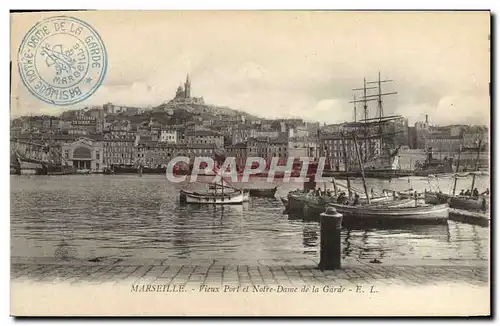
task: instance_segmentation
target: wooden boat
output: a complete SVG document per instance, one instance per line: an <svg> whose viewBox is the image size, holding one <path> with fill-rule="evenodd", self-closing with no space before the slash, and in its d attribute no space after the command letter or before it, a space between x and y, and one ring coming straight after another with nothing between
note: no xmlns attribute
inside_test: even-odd
<svg viewBox="0 0 500 326"><path fill-rule="evenodd" d="M311 194L307 194L300 191L290 192L287 197L287 203L285 207L287 211L291 212L295 211L297 212L301 212L306 215L307 214L311 214L318 215L325 211L326 207L330 204L337 203L337 196L325 196L323 195L319 196ZM382 196L380 197L371 198L371 203L378 203L387 202L393 200L392 197ZM360 203L367 203L366 197L360 197Z"/></svg>
<svg viewBox="0 0 500 326"><path fill-rule="evenodd" d="M278 186L276 186L272 188L246 188L243 190L249 192L249 195L253 197L259 197L274 198L277 190Z"/></svg>
<svg viewBox="0 0 500 326"><path fill-rule="evenodd" d="M450 208L449 214L449 218L452 220L470 224L474 224L482 226L489 226L490 222L490 218L489 213L485 212L474 212L466 210L456 209Z"/></svg>
<svg viewBox="0 0 500 326"><path fill-rule="evenodd" d="M245 201L245 197L243 192L237 191L221 194L223 193L202 193L192 192L181 190L181 201L190 204L213 204L217 205L236 204L241 204Z"/></svg>
<svg viewBox="0 0 500 326"><path fill-rule="evenodd" d="M91 171L88 169L78 169L80 170L76 170L76 174L90 174Z"/></svg>
<svg viewBox="0 0 500 326"><path fill-rule="evenodd" d="M243 193L243 196L244 202L249 202L250 194L250 193L248 190L244 189L240 189L230 186L227 182L223 181L225 185L223 187L226 189L230 189L233 191L239 191ZM223 185L219 184L209 184L209 189L212 190L221 189Z"/></svg>
<svg viewBox="0 0 500 326"><path fill-rule="evenodd" d="M449 207L447 204L412 207L392 207L387 205L383 205L376 207L362 206L349 206L337 204L331 204L335 209L345 217L371 220L390 221L407 221L412 220L434 222L447 221L449 214Z"/></svg>

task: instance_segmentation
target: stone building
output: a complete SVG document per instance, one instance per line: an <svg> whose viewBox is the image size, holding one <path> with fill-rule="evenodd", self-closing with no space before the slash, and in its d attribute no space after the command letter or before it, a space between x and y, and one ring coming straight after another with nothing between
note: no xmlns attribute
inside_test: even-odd
<svg viewBox="0 0 500 326"><path fill-rule="evenodd" d="M102 171L104 165L103 145L100 137L81 137L70 143L62 143L62 153L64 161L70 166L72 166L78 169L84 169L96 172Z"/></svg>
<svg viewBox="0 0 500 326"><path fill-rule="evenodd" d="M219 148L223 148L224 144L224 137L222 134L209 130L200 130L196 131L189 131L185 133L184 140L186 144L215 144Z"/></svg>

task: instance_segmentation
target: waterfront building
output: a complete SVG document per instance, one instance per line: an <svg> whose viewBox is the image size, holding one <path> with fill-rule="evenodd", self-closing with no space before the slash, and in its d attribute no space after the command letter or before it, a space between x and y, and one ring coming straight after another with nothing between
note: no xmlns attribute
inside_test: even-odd
<svg viewBox="0 0 500 326"><path fill-rule="evenodd" d="M93 136L91 137L81 137L70 143L63 143L61 146L62 150L63 160L68 166L72 166L78 169L85 169L97 172L102 171L103 165L103 155L102 136Z"/></svg>
<svg viewBox="0 0 500 326"><path fill-rule="evenodd" d="M326 158L332 169L340 170L341 168L345 171L345 160L351 168L359 168L359 164L355 147L354 139L346 136L343 138L340 132L325 134L321 132L320 136L319 155ZM377 137L358 138L358 147L363 162L367 163L381 156L381 139ZM343 146L345 146L346 158L344 158L344 153Z"/></svg>
<svg viewBox="0 0 500 326"><path fill-rule="evenodd" d="M462 136L451 136L447 133L440 133L442 134L432 133L434 134L429 134L427 138L425 138L425 148L427 149L431 147L433 151L442 152L458 152L462 143Z"/></svg>
<svg viewBox="0 0 500 326"><path fill-rule="evenodd" d="M106 166L117 165L131 165L136 163L137 149L135 145L136 139L136 134L130 130L130 121L126 120L122 120L120 121L115 121L110 127L110 129L103 134L103 162Z"/></svg>
<svg viewBox="0 0 500 326"><path fill-rule="evenodd" d="M209 157L213 158L216 149L215 144L177 144L156 142L140 139L137 148L138 157L145 166L156 168L157 167L165 167L174 157L183 156L189 157L192 163L195 157Z"/></svg>

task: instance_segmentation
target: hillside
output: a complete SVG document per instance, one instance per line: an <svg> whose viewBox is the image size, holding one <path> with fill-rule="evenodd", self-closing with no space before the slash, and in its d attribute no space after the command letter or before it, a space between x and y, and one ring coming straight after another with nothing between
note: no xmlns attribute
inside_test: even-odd
<svg viewBox="0 0 500 326"><path fill-rule="evenodd" d="M179 110L183 110L194 115L207 115L216 116L220 115L231 116L238 116L236 115L244 116L248 120L256 120L261 119L258 117L245 112L233 109L227 107L215 106L215 105L183 103L171 104L164 103L160 105L153 108L153 112L166 112L170 110L176 111Z"/></svg>

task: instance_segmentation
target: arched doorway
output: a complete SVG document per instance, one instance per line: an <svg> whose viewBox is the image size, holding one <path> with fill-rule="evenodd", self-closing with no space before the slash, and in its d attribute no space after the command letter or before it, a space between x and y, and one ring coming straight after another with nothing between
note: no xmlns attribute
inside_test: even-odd
<svg viewBox="0 0 500 326"><path fill-rule="evenodd" d="M83 146L78 146L73 152L73 166L77 168L78 169L85 169L90 170L91 168L92 154L91 149Z"/></svg>

